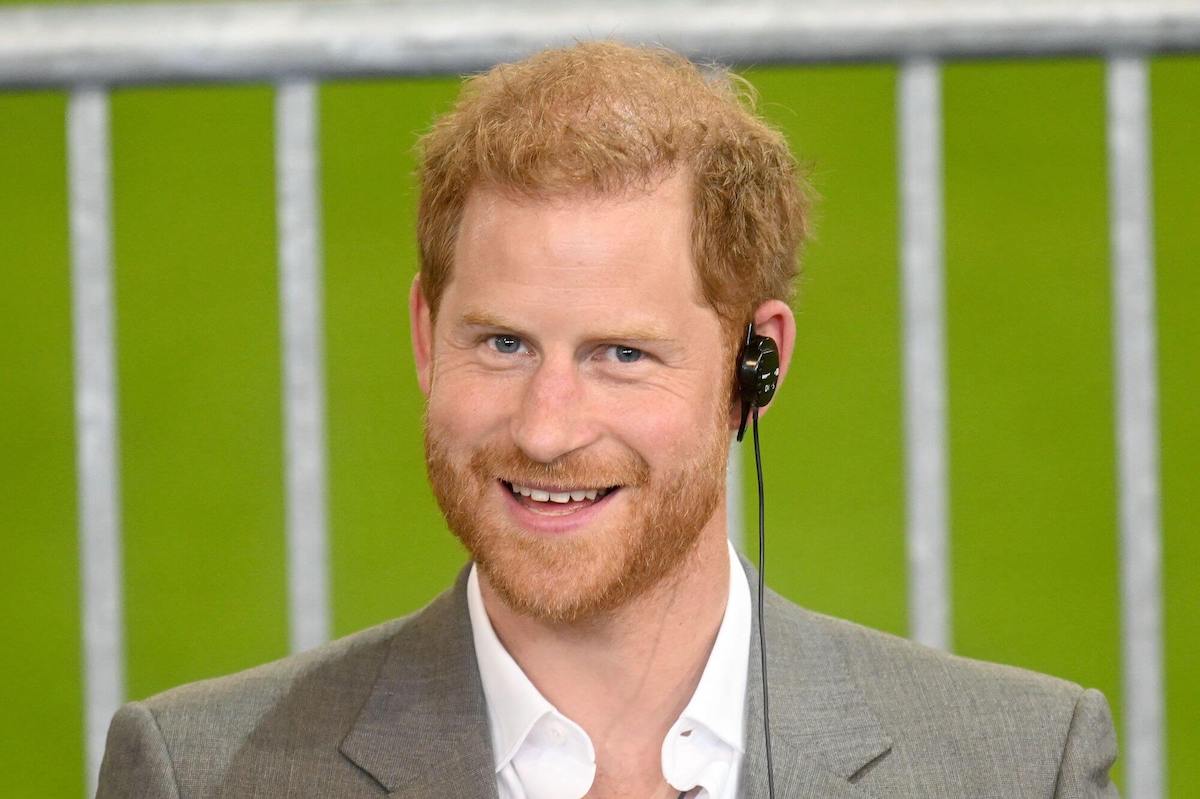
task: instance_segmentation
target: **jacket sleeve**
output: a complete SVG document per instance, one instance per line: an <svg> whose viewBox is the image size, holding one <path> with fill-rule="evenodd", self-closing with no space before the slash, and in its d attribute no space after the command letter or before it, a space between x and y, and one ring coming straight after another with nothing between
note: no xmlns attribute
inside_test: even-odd
<svg viewBox="0 0 1200 799"><path fill-rule="evenodd" d="M100 772L97 799L178 799L179 794L174 775L174 770L160 729L151 712L140 703L130 703L121 708L115 715L110 726Z"/></svg>
<svg viewBox="0 0 1200 799"><path fill-rule="evenodd" d="M1109 771L1117 755L1116 737L1107 701L1099 691L1090 689L1083 692L1077 701L1064 746L1055 795L1056 799L1117 799L1118 793L1110 778Z"/></svg>

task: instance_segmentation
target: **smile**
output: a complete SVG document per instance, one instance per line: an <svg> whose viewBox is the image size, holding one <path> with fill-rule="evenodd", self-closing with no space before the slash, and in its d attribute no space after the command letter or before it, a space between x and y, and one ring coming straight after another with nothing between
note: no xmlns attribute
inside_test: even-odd
<svg viewBox="0 0 1200 799"><path fill-rule="evenodd" d="M501 484L509 494L514 502L524 510L540 516L561 516L570 515L596 506L619 490L619 486L606 487L532 486L500 480Z"/></svg>
<svg viewBox="0 0 1200 799"><path fill-rule="evenodd" d="M591 489L578 489L546 490L514 484L507 484L512 492L531 499L537 502L550 502L564 504L574 501L595 500L602 497L609 492L609 488Z"/></svg>

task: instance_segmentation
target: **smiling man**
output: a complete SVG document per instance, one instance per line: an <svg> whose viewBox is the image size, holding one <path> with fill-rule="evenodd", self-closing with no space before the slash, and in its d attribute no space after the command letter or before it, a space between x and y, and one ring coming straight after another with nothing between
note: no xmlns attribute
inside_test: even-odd
<svg viewBox="0 0 1200 799"><path fill-rule="evenodd" d="M451 528L463 540L482 573L486 603L550 622L579 622L624 609L693 557L700 539L714 562L724 564L723 472L729 441L731 352L715 313L702 301L690 254L690 185L677 173L647 192L628 196L579 196L524 199L498 188L478 188L466 200L455 258L455 277L439 298L438 322L419 284L412 289L412 314L421 387L428 394L427 449L431 481ZM767 325L791 324L786 307L779 303ZM719 619L724 592L713 604Z"/></svg>
<svg viewBox="0 0 1200 799"><path fill-rule="evenodd" d="M753 573L728 544L723 471L739 416L734 364L748 325L778 343L782 382L796 337L789 302L807 215L803 185L785 141L755 115L729 75L703 72L670 52L593 43L547 52L468 80L456 106L424 137L419 232L422 267L409 296L411 333L420 386L426 397L426 457L431 484L449 526L471 556L455 585L418 613L250 672L180 688L121 709L114 720L101 777L100 796L369 796L576 799L583 797L761 797L769 794ZM953 657L802 609L771 593L765 599L776 797L1107 797L1115 743L1104 697L1054 678Z"/></svg>

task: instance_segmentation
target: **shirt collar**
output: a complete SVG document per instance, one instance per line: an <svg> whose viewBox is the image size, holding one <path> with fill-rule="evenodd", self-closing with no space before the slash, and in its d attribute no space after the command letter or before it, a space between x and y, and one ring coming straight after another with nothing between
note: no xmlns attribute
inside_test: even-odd
<svg viewBox="0 0 1200 799"><path fill-rule="evenodd" d="M744 753L744 712L751 630L751 599L749 582L733 548L729 545L729 592L725 612L706 665L692 697L664 739L662 750L663 777L677 790L686 790L701 785L708 797L733 796L733 790L725 787L728 782L738 779L737 768Z"/></svg>
<svg viewBox="0 0 1200 799"><path fill-rule="evenodd" d="M744 752L744 699L746 687L751 630L751 605L750 586L736 553L730 543L729 548L729 594L725 611L707 663L691 699L679 717L702 724L727 744L740 752Z"/></svg>
<svg viewBox="0 0 1200 799"><path fill-rule="evenodd" d="M744 750L744 710L751 628L750 586L731 543L729 547L729 591L726 607L710 655L691 699L663 741L662 756L664 778L681 791L702 785L710 796L725 796L724 783L737 778L736 767ZM467 603L481 681L487 705L495 768L498 774L525 745L535 727L542 728L547 717L562 721L586 743L586 757L594 765L594 749L585 732L562 714L534 686L498 639L487 615L479 585L476 566L472 564L467 583Z"/></svg>
<svg viewBox="0 0 1200 799"><path fill-rule="evenodd" d="M556 709L530 681L499 640L488 618L480 590L476 566L472 563L467 584L467 602L477 660L488 712L488 719L493 749L495 767L498 772L515 755L540 719L546 715L561 716Z"/></svg>

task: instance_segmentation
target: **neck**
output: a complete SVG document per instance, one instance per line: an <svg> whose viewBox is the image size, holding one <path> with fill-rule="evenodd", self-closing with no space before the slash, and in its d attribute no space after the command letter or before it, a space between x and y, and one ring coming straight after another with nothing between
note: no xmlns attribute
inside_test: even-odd
<svg viewBox="0 0 1200 799"><path fill-rule="evenodd" d="M729 589L729 564L723 514L719 511L704 529L691 556L672 576L617 611L577 624L552 624L512 612L480 573L480 586L484 604L499 639L533 684L553 705L586 730L596 749L598 770L614 762L629 770L629 758L648 761L643 766L659 774L659 752L666 733L690 700L705 666L724 613Z"/></svg>

